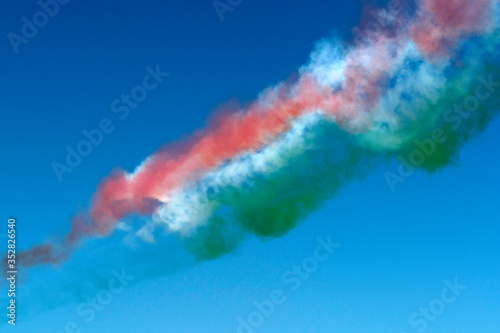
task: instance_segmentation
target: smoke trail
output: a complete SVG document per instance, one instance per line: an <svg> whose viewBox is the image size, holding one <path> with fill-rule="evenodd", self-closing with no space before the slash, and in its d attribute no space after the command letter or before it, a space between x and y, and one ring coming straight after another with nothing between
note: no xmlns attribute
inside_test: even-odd
<svg viewBox="0 0 500 333"><path fill-rule="evenodd" d="M208 128L195 134L181 149L163 148L148 158L132 173L121 170L115 172L100 184L88 211L73 218L71 232L59 243L45 243L21 253L22 264L26 266L59 263L67 259L83 240L98 237L113 237L118 226L133 215L147 218L141 228L129 230L130 239L140 238L152 255L158 251L159 230L178 234L197 260L211 259L235 249L241 240L251 233L263 238L282 236L350 181L362 179L376 166L400 155L409 154L414 148L414 141L427 139L436 127L444 128L447 140L436 147L436 152L422 163L421 168L430 171L438 170L456 159L460 147L471 138L477 136L497 114L499 107L498 93L481 103L477 110L462 119L459 125L448 109L462 97L472 93L480 80L500 79L499 55L498 0L424 0L419 2L413 18L382 11L377 15L390 23L391 29L369 33L358 43L348 46L338 41L325 40L318 43L309 63L300 69L297 81L268 88L249 108L221 116ZM145 270L142 277L157 276L162 270Z"/></svg>

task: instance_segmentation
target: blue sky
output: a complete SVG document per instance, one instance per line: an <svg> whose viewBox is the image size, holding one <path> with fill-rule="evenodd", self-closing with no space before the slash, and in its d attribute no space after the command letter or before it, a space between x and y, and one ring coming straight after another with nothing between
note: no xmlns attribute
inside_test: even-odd
<svg viewBox="0 0 500 333"><path fill-rule="evenodd" d="M72 214L87 205L100 180L118 165L129 171L162 144L182 137L203 126L212 111L225 101L251 101L263 88L287 78L306 61L316 41L333 33L349 40L352 28L361 20L362 3L355 1L243 1L220 19L211 2L70 1L31 39L15 53L7 37L1 40L0 95L2 101L1 146L5 156L2 168L1 208L7 230L7 217L16 216L18 231L18 249L40 243L52 234L67 231ZM88 323L77 312L78 303L70 303L19 322L16 328L0 325L0 331L41 332L65 332L66 323L73 321L82 332L237 332L239 317L246 319L256 310L254 303L268 300L273 290L282 290L287 298L254 332L395 332L417 332L418 326L410 324L410 316L440 297L447 283L456 280L468 287L434 319L429 321L425 332L498 332L500 321L500 235L498 197L500 160L496 143L500 140L500 120L495 120L480 138L464 147L459 164L432 176L419 171L391 192L384 179L385 168L378 169L364 181L352 183L285 237L270 241L248 240L234 253L181 270L173 274L126 287ZM65 159L67 145L74 147L83 137L82 130L96 128L103 118L112 119L115 129L60 183L50 164ZM158 66L170 74L124 121L111 111L111 102L142 82L147 66ZM341 244L294 292L281 276L313 255L319 237ZM41 9L35 0L5 5L0 14L0 26L5 36L10 32L20 33L23 16L30 17ZM102 274L112 277L113 257L109 256L110 270ZM35 273L28 276L29 280L42 279ZM16 300L21 304L30 302L28 297Z"/></svg>

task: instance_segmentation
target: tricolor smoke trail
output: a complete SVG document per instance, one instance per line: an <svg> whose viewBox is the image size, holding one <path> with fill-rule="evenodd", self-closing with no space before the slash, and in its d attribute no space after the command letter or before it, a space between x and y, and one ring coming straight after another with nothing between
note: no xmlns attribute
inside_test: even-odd
<svg viewBox="0 0 500 333"><path fill-rule="evenodd" d="M377 29L370 29L349 46L335 40L323 40L318 43L308 64L300 68L298 78L292 83L283 83L263 91L257 100L244 109L225 113L217 118L210 127L195 134L180 149L166 146L147 158L132 174L122 170L115 171L99 185L88 211L74 217L70 233L57 243L47 242L21 253L23 266L63 263L86 240L111 236L117 228L123 228L129 218L140 216L148 221L131 235L149 244L155 241L158 229L182 235L188 247L198 260L211 259L234 249L245 235L252 233L262 237L282 236L350 181L363 178L376 166L399 156L407 156L416 148L415 143L429 139L436 128L443 129L444 143L434 142L436 150L421 163L420 168L432 172L452 163L465 142L483 131L499 110L500 69L499 64L499 0L422 0L417 2L413 16L403 13L402 4L378 12L374 20ZM477 103L466 97L481 95ZM454 104L463 102L466 108L454 108Z"/></svg>

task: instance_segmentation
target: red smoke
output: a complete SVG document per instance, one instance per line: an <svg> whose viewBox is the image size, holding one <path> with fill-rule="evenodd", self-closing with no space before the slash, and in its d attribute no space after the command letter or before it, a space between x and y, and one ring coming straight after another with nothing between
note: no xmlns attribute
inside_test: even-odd
<svg viewBox="0 0 500 333"><path fill-rule="evenodd" d="M459 39L484 31L487 27L492 10L491 5L492 0L424 0L420 6L417 20L410 26L410 35L422 51L428 54L437 54L446 53L448 48L456 46Z"/></svg>
<svg viewBox="0 0 500 333"><path fill-rule="evenodd" d="M51 244L41 244L33 247L28 251L22 252L19 256L19 260L22 264L24 266L28 267L40 264L57 264L68 257L69 257L69 253L62 253Z"/></svg>

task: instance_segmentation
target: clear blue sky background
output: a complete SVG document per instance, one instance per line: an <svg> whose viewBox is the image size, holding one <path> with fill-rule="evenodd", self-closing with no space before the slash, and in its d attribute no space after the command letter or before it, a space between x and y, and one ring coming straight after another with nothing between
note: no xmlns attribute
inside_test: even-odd
<svg viewBox="0 0 500 333"><path fill-rule="evenodd" d="M355 1L295 1L245 0L221 22L210 0L202 1L76 1L60 7L60 12L15 55L6 37L8 32L20 33L22 16L30 17L40 9L34 0L4 3L0 12L0 96L1 104L0 143L2 151L0 203L5 232L9 215L17 217L19 249L44 241L47 236L67 230L74 211L86 205L100 180L118 165L130 171L163 143L177 139L204 125L209 114L221 103L231 100L250 101L264 88L285 79L307 60L315 41L334 33L348 39L362 14L362 3ZM499 160L500 121L496 120L482 137L463 149L460 164L436 175L417 173L391 193L380 169L363 182L350 184L338 196L285 237L264 243L252 238L234 253L158 279L146 281L125 289L88 324L76 314L76 303L71 303L10 327L1 324L0 331L35 332L64 332L65 322L76 321L83 332L236 332L238 317L246 318L255 308L252 302L266 300L273 289L283 289L288 298L255 332L291 332L386 333L417 332L409 322L410 315L440 296L446 278L469 287L430 324L426 332L500 332L500 257ZM95 128L103 116L112 119L117 128L60 184L51 167L53 160L64 161L66 144L74 147L82 138L81 130ZM158 65L171 75L122 121L110 109L111 102L141 82L147 66ZM314 253L316 238L329 236L342 246L292 293L280 278L283 273ZM18 299L20 305L30 299Z"/></svg>

